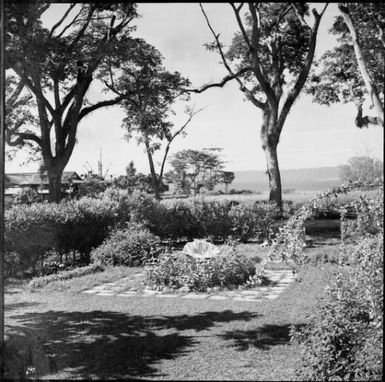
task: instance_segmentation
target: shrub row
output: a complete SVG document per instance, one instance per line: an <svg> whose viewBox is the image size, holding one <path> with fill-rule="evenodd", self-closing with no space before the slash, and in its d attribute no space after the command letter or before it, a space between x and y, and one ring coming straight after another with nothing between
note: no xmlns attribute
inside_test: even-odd
<svg viewBox="0 0 385 382"><path fill-rule="evenodd" d="M82 261L88 263L91 250L99 246L113 230L124 228L127 222L140 222L154 234L165 240L177 241L181 239L206 238L217 240L233 239L244 242L252 238L264 239L271 234L275 211L269 204L257 203L242 203L227 201L206 201L201 198L195 198L184 201L175 201L166 205L156 201L150 196L138 193L130 194L121 190L110 188L96 198L84 197L77 200L65 200L58 204L38 203L27 205L15 205L5 213L5 235L6 253L15 260L10 254L13 253L19 256L16 262L23 271L35 266L38 262L43 263L47 252L55 250L62 255L73 250L83 255Z"/></svg>

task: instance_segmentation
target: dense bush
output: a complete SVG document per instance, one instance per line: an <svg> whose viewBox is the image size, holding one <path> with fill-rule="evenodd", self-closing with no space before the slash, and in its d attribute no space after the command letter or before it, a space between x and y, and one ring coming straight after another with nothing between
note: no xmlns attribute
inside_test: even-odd
<svg viewBox="0 0 385 382"><path fill-rule="evenodd" d="M151 233L150 231L141 225L130 223L126 228L114 230L106 240L98 247L91 252L91 261L96 264L111 265L140 266L144 264L149 259L157 255L159 251L157 244L159 243L159 238Z"/></svg>
<svg viewBox="0 0 385 382"><path fill-rule="evenodd" d="M45 276L34 278L30 281L29 286L32 289L42 288L49 283L55 281L68 280L70 279L104 271L104 267L99 264L93 264L87 266L61 272Z"/></svg>
<svg viewBox="0 0 385 382"><path fill-rule="evenodd" d="M191 241L194 238L209 238L215 240L225 240L230 237L241 242L245 242L250 239L255 238L262 240L271 235L271 227L274 220L275 209L267 203L241 203L234 201L225 200L221 201L208 201L202 198L198 197L185 200L178 200L166 205L161 204L157 209L157 214L153 212L152 216L150 229L163 238L175 240L184 237Z"/></svg>
<svg viewBox="0 0 385 382"><path fill-rule="evenodd" d="M383 189L366 197L362 197L354 205L357 212L357 220L350 222L343 228L343 241L340 252L338 275L328 288L324 301L318 307L315 313L310 317L309 324L299 331L294 331L292 335L293 339L299 341L302 351L302 366L298 371L298 375L301 379L310 380L382 380L383 334Z"/></svg>
<svg viewBox="0 0 385 382"><path fill-rule="evenodd" d="M230 252L218 255L208 259L202 260L195 259L182 253L174 254L163 254L156 260L146 266L146 277L145 282L151 289L161 289L165 287L169 287L175 289L185 287L189 290L204 291L213 287L229 288L241 285L245 285L250 278L255 275L256 270L253 262L243 255Z"/></svg>
<svg viewBox="0 0 385 382"><path fill-rule="evenodd" d="M360 195L360 197L341 209L342 214L341 229L341 236L343 241L359 241L364 237L375 235L384 230L383 229L384 216L383 213L383 190L376 190L378 191L364 195ZM353 220L346 219L345 216L347 208L354 211L357 216L357 218Z"/></svg>
<svg viewBox="0 0 385 382"><path fill-rule="evenodd" d="M90 251L100 245L114 228L124 228L127 222L140 222L154 234L165 240L173 240L201 238L209 238L215 240L225 240L229 238L244 242L253 238L264 239L271 234L270 226L273 221L273 213L269 204L255 203L242 203L231 201L207 201L201 198L191 198L187 200L181 200L166 204L157 202L153 197L138 193L130 194L126 191L110 188L94 198L84 197L77 200L65 200L59 203L37 203L29 205L16 205L5 213L5 241L7 253L17 253L19 257L18 271L24 271L35 267L38 262L44 263L47 252L54 250L61 254L77 251L83 256L82 261L88 264Z"/></svg>
<svg viewBox="0 0 385 382"><path fill-rule="evenodd" d="M293 333L293 339L300 342L302 350L302 366L298 371L298 377L305 380L382 380L383 336L383 235L381 234L373 238L368 238L358 245L352 256L357 261L350 271L341 270L336 280L330 287L327 292L326 298L311 318L309 324L301 331Z"/></svg>
<svg viewBox="0 0 385 382"><path fill-rule="evenodd" d="M19 253L24 269L33 266L38 260L43 261L45 253L54 248L61 252L67 252L71 250L76 250L83 254L87 255L92 248L102 243L112 226L116 225L118 221L118 205L112 201L89 198L83 198L79 200L64 201L57 204L42 203L36 204L15 206L5 213L5 243L7 251Z"/></svg>

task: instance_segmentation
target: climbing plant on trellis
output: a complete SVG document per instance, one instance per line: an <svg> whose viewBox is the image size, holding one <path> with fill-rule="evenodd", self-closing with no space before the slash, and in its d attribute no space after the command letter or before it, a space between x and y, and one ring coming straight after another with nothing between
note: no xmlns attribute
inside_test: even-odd
<svg viewBox="0 0 385 382"><path fill-rule="evenodd" d="M361 189L369 189L383 187L383 183L348 182L340 186L332 188L318 195L301 208L298 212L294 214L282 228L280 228L277 236L274 240L267 257L269 261L279 261L289 263L295 268L307 264L308 259L304 252L304 248L306 247L305 222L316 214L325 201L333 197L338 197L339 195L346 194L351 191ZM359 201L349 202L340 206L340 210L341 222L345 223L347 211L353 209L358 212L360 206L365 205L365 200L361 197Z"/></svg>

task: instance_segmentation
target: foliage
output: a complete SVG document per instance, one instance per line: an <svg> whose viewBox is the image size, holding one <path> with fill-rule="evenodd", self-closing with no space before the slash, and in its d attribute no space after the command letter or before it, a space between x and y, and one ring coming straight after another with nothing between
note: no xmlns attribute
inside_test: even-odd
<svg viewBox="0 0 385 382"><path fill-rule="evenodd" d="M363 188L379 187L381 184L356 182L344 184L338 187L334 187L318 195L309 202L304 205L290 218L284 227L279 228L279 233L275 239L269 253L269 259L277 258L283 261L289 261L298 266L306 264L309 260L302 250L306 247L305 238L305 221L313 217L315 213L319 213L319 207L323 204L325 200L329 200L333 196L343 195L352 190ZM344 220L347 208L352 207L348 204L344 205L340 205L340 214ZM366 218L362 217L361 220L367 220L371 221L368 215ZM379 192L383 193L383 189Z"/></svg>
<svg viewBox="0 0 385 382"><path fill-rule="evenodd" d="M357 156L349 159L348 164L341 167L341 177L344 182L348 181L357 182L373 182L377 181L383 177L384 170L382 161L366 156Z"/></svg>
<svg viewBox="0 0 385 382"><path fill-rule="evenodd" d="M104 267L99 264L94 264L86 266L53 274L46 276L34 278L30 281L29 286L32 290L35 289L41 288L50 283L51 282L62 280L66 280L91 274L104 271Z"/></svg>
<svg viewBox="0 0 385 382"><path fill-rule="evenodd" d="M142 225L130 223L125 229L114 230L102 244L91 252L91 259L94 264L112 265L139 266L145 264L148 259L156 256L159 252L157 245L159 242L159 238L152 234L144 227Z"/></svg>
<svg viewBox="0 0 385 382"><path fill-rule="evenodd" d="M242 242L245 242L252 238L257 238L259 242L266 239L270 242L274 234L272 228L272 224L277 211L277 207L269 204L263 206L256 203L250 207L246 204L233 205L228 214L231 221L231 225L232 237Z"/></svg>
<svg viewBox="0 0 385 382"><path fill-rule="evenodd" d="M222 182L222 171L224 163L215 152L222 149L213 148L215 149L193 150L183 150L176 153L170 162L173 168L173 169L164 175L167 181L174 184L177 193L197 195L203 187L209 190L213 189L215 185Z"/></svg>
<svg viewBox="0 0 385 382"><path fill-rule="evenodd" d="M364 238L369 236L376 235L383 231L383 227L384 217L383 213L384 209L383 194L383 189L367 196L362 196L357 200L353 202L346 207L342 208L341 227L341 238L344 243L351 241L358 242ZM346 215L347 207L349 207L355 211L357 218L353 220L351 219L346 219Z"/></svg>
<svg viewBox="0 0 385 382"><path fill-rule="evenodd" d="M218 287L223 288L232 288L241 285L245 285L247 281L251 282L249 277L255 275L255 267L251 260L240 254L234 253L229 249L227 253L223 253L205 260L195 259L183 253L179 253L175 255L163 254L156 260L146 266L146 276L145 283L153 289L160 289L167 287L178 289L185 287L189 290L204 291L208 288Z"/></svg>
<svg viewBox="0 0 385 382"><path fill-rule="evenodd" d="M25 187L27 188L22 188L19 193L14 196L12 203L14 205L23 204L30 205L33 203L41 202L43 200L42 197L35 188L29 187Z"/></svg>
<svg viewBox="0 0 385 382"><path fill-rule="evenodd" d="M103 177L93 173L90 170L83 178L84 182L77 184L75 194L78 197L86 196L93 197L106 190L108 186L105 182Z"/></svg>
<svg viewBox="0 0 385 382"><path fill-rule="evenodd" d="M41 203L29 205L16 205L5 213L5 249L10 252L16 251L21 257L24 270L36 265L38 260L43 261L46 252L55 248L60 252L66 253L71 250L76 250L83 254L86 258L91 249L102 243L108 233L110 228L122 221L129 220L130 211L119 210L119 204L111 200L104 200L85 197L78 200L63 201L58 204Z"/></svg>
<svg viewBox="0 0 385 382"><path fill-rule="evenodd" d="M330 32L337 36L338 45L325 53L316 64L316 68L311 75L307 90L313 96L315 101L321 104L328 105L339 102L353 102L357 104L359 112L356 123L359 128L367 124L362 117L362 105L365 97L369 91L365 85L365 79L359 67L352 42L352 36L342 15L336 17ZM384 86L384 56L385 48L381 30L384 28L383 21L385 14L385 8L383 4L363 3L348 4L348 12L354 23L362 55L362 59L366 67L371 80L380 94L383 102Z"/></svg>
<svg viewBox="0 0 385 382"><path fill-rule="evenodd" d="M383 232L377 236L364 239L349 256L355 259L354 266L348 272L339 271L336 279L327 290L326 298L311 317L308 325L301 331L292 333L293 340L299 341L302 349L302 364L298 372L298 378L306 380L382 380L383 342Z"/></svg>
<svg viewBox="0 0 385 382"><path fill-rule="evenodd" d="M126 168L126 175L122 176L122 175L114 179L113 182L114 187L124 190L126 190L130 193L134 193L136 191L151 193L154 193L151 174L147 175L142 173L138 173L132 160ZM159 185L159 191L163 192L168 190L168 186L163 183L163 181L160 181L158 187Z"/></svg>
<svg viewBox="0 0 385 382"><path fill-rule="evenodd" d="M19 254L13 251L6 251L4 255L4 276L5 278L10 277L15 277L20 272L21 268L21 258Z"/></svg>
<svg viewBox="0 0 385 382"><path fill-rule="evenodd" d="M190 85L190 81L178 72L171 73L164 68L161 54L154 49L141 49L143 66L134 66L130 63L121 63L120 68L124 74L114 85L114 91L118 93L130 93L130 97L122 102L126 115L123 121L123 126L126 132L125 136L128 140L135 136L139 145L143 144L146 150L150 168L150 177L152 184L152 188L156 198L160 198L160 186L163 177L164 167L172 141L179 135L183 135L185 128L195 113L189 107L186 112L189 116L187 122L177 129L169 119L170 115L175 113L171 109L177 98L188 100L190 95L182 90ZM155 152L160 150L163 142L167 142L162 159L162 163L158 173L155 168L153 156ZM129 82L126 77L130 78Z"/></svg>
<svg viewBox="0 0 385 382"><path fill-rule="evenodd" d="M28 87L36 103L32 114L38 114L37 123L28 125L18 124L17 129L12 126L12 137L9 143L22 145L27 142L33 144L41 153L47 169L50 188L50 201L60 201L61 175L71 156L76 142L78 124L90 113L104 107L121 104L123 100L127 102L139 93L131 88L137 84L137 78L130 75L130 70L139 72L147 70L150 63L160 59L160 53L142 39L130 36L135 27L131 23L137 18L136 5L132 3L103 4L95 3L69 4L63 16L56 20L50 29L46 28L42 21L52 4L48 2L39 1L26 3L7 2L5 9L6 31L6 58L5 67L7 74L15 76L14 92L8 95L8 101L14 98L16 102L24 96ZM102 92L109 95L105 98L92 105L87 99L90 87L96 80L102 87ZM51 149L51 144L56 148L54 153Z"/></svg>

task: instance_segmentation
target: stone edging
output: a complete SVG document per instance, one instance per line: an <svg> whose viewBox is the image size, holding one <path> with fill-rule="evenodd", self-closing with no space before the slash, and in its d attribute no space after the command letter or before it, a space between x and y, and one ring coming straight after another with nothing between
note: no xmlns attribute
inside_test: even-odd
<svg viewBox="0 0 385 382"><path fill-rule="evenodd" d="M265 274L270 282L269 285L240 290L226 291L220 291L208 293L196 293L192 292L184 293L169 293L151 290L138 290L127 286L127 282L132 279L127 278L123 278L114 282L106 283L88 290L82 291L82 293L90 294L100 296L129 297L137 296L138 297L152 297L163 298L202 299L219 301L220 300L229 300L245 302L257 302L263 299L275 300L288 286L294 280L294 276L290 270L268 270ZM136 277L141 276L138 274Z"/></svg>

